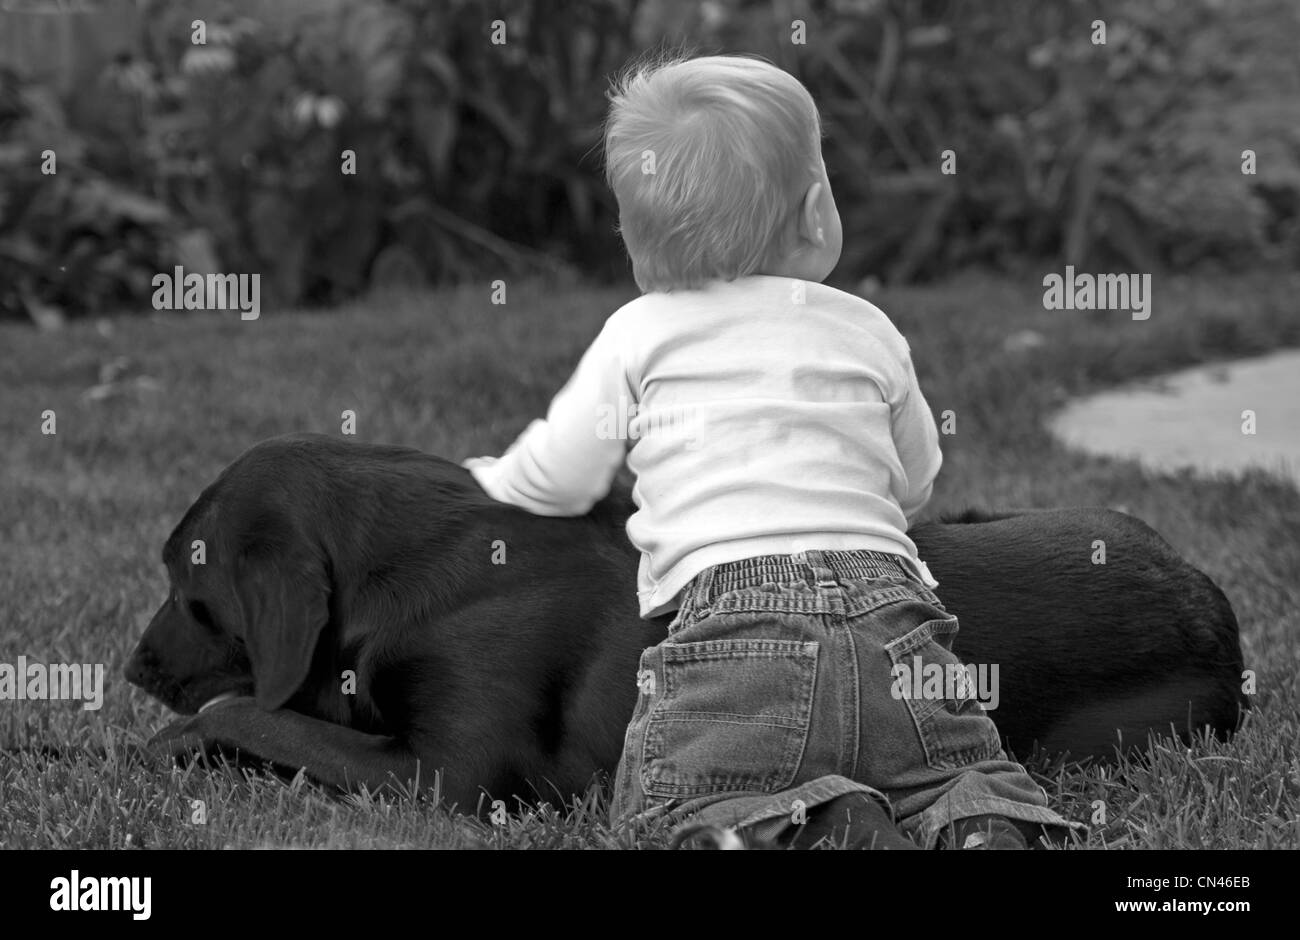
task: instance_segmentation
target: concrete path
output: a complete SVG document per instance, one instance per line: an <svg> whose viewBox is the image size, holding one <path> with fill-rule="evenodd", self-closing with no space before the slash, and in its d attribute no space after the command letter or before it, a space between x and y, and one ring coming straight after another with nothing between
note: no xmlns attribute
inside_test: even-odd
<svg viewBox="0 0 1300 940"><path fill-rule="evenodd" d="M1095 455L1136 459L1147 468L1157 472L1191 468L1207 474L1236 474L1249 467L1261 467L1300 484L1300 350L1288 350L1257 358L1195 368L1074 402L1052 419L1050 429L1068 446ZM1249 429L1247 410L1254 413L1254 434L1243 432Z"/></svg>

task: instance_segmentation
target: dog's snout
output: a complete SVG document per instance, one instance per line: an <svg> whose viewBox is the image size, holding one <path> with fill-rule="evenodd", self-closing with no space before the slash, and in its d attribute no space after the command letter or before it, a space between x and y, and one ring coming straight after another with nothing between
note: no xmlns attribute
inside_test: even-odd
<svg viewBox="0 0 1300 940"><path fill-rule="evenodd" d="M147 647L139 646L129 659L124 669L124 675L127 681L138 687L145 688L149 677L156 671L157 665L156 657Z"/></svg>

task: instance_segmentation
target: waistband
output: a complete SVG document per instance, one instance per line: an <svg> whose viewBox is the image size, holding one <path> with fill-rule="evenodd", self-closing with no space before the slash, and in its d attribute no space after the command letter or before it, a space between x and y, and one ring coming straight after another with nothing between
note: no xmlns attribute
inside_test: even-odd
<svg viewBox="0 0 1300 940"><path fill-rule="evenodd" d="M690 597L697 603L707 603L726 593L768 583L789 583L804 581L811 585L830 587L846 580L866 580L880 578L902 578L921 587L900 556L889 553L869 550L808 550L790 555L767 555L723 563L701 572L685 589L682 597Z"/></svg>

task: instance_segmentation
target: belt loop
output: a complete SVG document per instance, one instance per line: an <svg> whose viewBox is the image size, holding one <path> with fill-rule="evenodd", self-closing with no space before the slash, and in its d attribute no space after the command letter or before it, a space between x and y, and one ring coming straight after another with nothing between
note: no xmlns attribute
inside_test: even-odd
<svg viewBox="0 0 1300 940"><path fill-rule="evenodd" d="M717 566L710 566L701 573L697 580L697 588L696 595L699 602L706 605L711 603L713 599L713 584L715 577Z"/></svg>
<svg viewBox="0 0 1300 940"><path fill-rule="evenodd" d="M710 603L715 570L715 565L706 568L688 583L684 589L677 617L674 618L674 623L678 624L678 630L670 630L670 635L687 626L698 610Z"/></svg>
<svg viewBox="0 0 1300 940"><path fill-rule="evenodd" d="M827 588L838 586L838 581L834 573L827 565L821 550L802 550L795 553L794 557L797 562L807 567L817 587Z"/></svg>

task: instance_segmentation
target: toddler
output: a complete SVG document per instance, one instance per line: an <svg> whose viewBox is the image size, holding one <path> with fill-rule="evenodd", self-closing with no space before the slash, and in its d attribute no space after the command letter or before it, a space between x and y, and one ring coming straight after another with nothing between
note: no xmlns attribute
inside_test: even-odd
<svg viewBox="0 0 1300 940"><path fill-rule="evenodd" d="M828 835L847 846L1022 848L1043 830L1068 827L1021 766L1007 759L994 724L975 699L894 697L894 666L953 665L957 619L947 613L906 529L926 504L942 461L935 424L915 375L906 341L882 312L866 300L822 285L841 255L841 224L821 153L821 128L814 101L795 77L757 58L718 55L634 67L616 83L605 135L607 175L619 206L619 225L642 295L611 315L542 420L534 421L502 457L465 461L489 496L545 516L583 515L605 494L624 459L636 476L628 535L641 554L637 591L643 618L676 611L664 643L644 651L636 679L640 692L614 783L614 819L694 816L693 826L731 828L749 840L789 847Z"/></svg>

